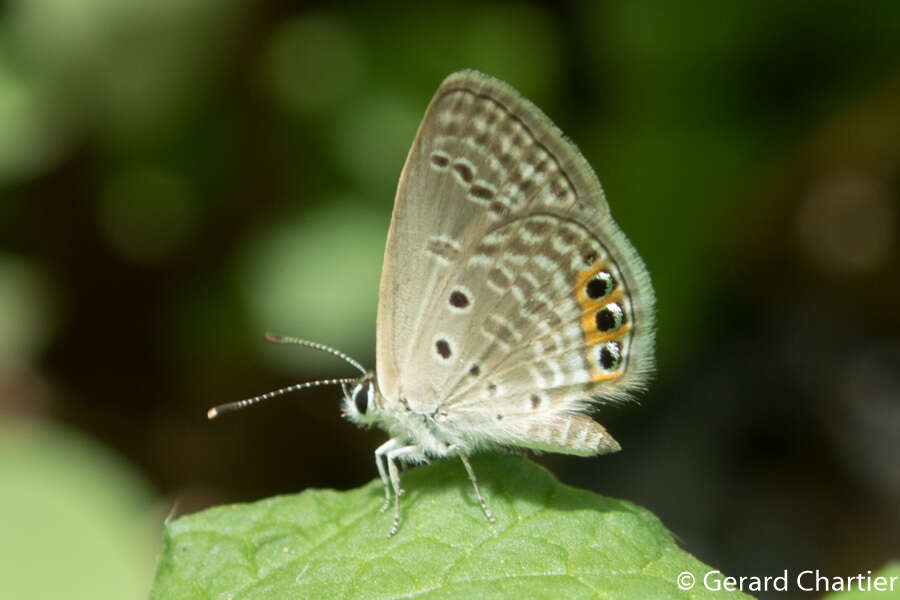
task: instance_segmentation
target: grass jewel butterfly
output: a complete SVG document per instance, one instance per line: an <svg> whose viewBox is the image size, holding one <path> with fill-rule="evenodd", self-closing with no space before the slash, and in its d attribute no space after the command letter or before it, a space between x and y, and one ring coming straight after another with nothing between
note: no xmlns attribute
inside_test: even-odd
<svg viewBox="0 0 900 600"><path fill-rule="evenodd" d="M494 522L467 457L476 451L494 448L515 448L588 456L618 451L620 445L589 414L598 404L622 402L644 386L654 366L654 293L642 260L612 218L599 181L583 155L539 109L504 82L467 69L447 76L431 100L401 173L385 252L377 319L376 371L370 371L335 349L303 340L270 336L271 341L304 345L335 354L359 369L361 377L308 382L209 410L209 418L291 391L319 385L338 384L344 388L343 413L357 425L382 427L391 438L374 451L385 494L384 511L394 499L394 519L389 536L398 533L401 489L398 463L419 463L452 455L462 460L486 517Z"/></svg>

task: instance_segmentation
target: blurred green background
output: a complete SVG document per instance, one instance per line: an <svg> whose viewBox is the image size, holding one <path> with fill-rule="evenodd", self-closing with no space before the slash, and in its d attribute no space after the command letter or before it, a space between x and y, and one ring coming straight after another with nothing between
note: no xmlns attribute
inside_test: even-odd
<svg viewBox="0 0 900 600"><path fill-rule="evenodd" d="M205 409L307 379L353 374L345 364L319 353L264 344L265 330L331 343L372 366L378 279L397 177L426 105L443 76L471 66L506 80L539 105L580 146L603 182L615 216L648 264L659 299L659 376L640 403L599 414L625 450L606 458L539 457L562 481L640 503L657 513L688 550L731 575L776 575L785 570L820 569L829 575L863 574L900 554L900 2L492 2L353 4L192 0L12 0L0 7L0 513L0 598L140 598L148 589L165 516L314 487L353 488L376 476L371 453L385 434L358 430L339 417L339 389L312 390L209 423Z"/></svg>

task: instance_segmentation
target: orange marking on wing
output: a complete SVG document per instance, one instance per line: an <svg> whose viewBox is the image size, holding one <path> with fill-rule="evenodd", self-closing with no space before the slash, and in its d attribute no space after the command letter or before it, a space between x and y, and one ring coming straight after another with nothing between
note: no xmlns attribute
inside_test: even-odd
<svg viewBox="0 0 900 600"><path fill-rule="evenodd" d="M607 332L594 331L590 332L586 332L586 342L588 347L592 349L595 346L622 337L631 330L630 323L623 323L623 325L618 329Z"/></svg>
<svg viewBox="0 0 900 600"><path fill-rule="evenodd" d="M576 298L582 310L581 327L589 348L596 343L605 342L623 328L610 332L597 332L595 317L596 312L611 303L619 301L623 296L623 289L620 285L605 297L597 299L590 298L585 291L585 287L592 277L601 270L604 265L600 264L589 270L579 274L577 287L575 289Z"/></svg>
<svg viewBox="0 0 900 600"><path fill-rule="evenodd" d="M579 273L575 287L576 297L580 299L583 294L586 298L587 297L584 291L584 287L590 279L600 271L606 265L606 261L596 260L589 268Z"/></svg>
<svg viewBox="0 0 900 600"><path fill-rule="evenodd" d="M592 366L591 379L594 382L608 381L610 380L617 379L621 374L621 368L618 370L610 373L606 373L599 370Z"/></svg>
<svg viewBox="0 0 900 600"><path fill-rule="evenodd" d="M579 304L584 312L589 312L593 313L611 303L621 300L624 293L621 287L618 287L609 294L608 295L596 300L589 297L584 291L582 285L578 300Z"/></svg>
<svg viewBox="0 0 900 600"><path fill-rule="evenodd" d="M606 266L607 262L598 260L589 268L579 273L574 289L575 297L582 310L580 323L585 338L586 358L591 370L591 381L598 382L614 380L621 376L624 368L624 361L614 372L605 372L598 369L594 361L594 348L598 345L623 336L631 330L631 325L627 321L618 329L607 332L598 331L596 324L596 312L607 305L621 300L624 294L623 288L620 284L608 295L599 299L590 298L587 294L585 288L589 281Z"/></svg>

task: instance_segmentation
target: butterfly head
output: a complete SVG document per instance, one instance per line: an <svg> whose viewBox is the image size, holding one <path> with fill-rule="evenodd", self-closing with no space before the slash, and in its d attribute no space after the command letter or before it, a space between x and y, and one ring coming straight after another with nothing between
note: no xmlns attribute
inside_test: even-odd
<svg viewBox="0 0 900 600"><path fill-rule="evenodd" d="M366 426L374 424L378 419L381 411L377 386L373 372L368 372L360 379L351 385L343 384L344 395L342 412L344 416L355 423Z"/></svg>

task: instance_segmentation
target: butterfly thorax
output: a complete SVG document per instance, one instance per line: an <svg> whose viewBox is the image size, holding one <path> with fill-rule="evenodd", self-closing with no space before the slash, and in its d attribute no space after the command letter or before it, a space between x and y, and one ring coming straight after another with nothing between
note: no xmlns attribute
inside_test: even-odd
<svg viewBox="0 0 900 600"><path fill-rule="evenodd" d="M365 427L376 426L388 432L390 436L418 446L422 455L419 459L444 457L458 450L468 454L486 445L466 434L466 428L441 410L430 411L416 410L417 403L404 397L390 398L381 394L373 378L366 378L350 390L344 397L343 413L350 420L358 425Z"/></svg>

